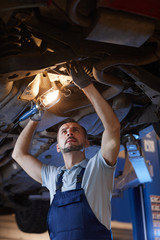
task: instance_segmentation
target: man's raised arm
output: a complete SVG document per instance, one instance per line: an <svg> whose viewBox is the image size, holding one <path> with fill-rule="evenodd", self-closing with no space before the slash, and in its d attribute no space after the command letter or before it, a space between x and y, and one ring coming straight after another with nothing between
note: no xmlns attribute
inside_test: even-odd
<svg viewBox="0 0 160 240"><path fill-rule="evenodd" d="M116 160L119 152L120 142L120 124L118 119L111 107L108 103L103 97L97 90L91 82L90 78L86 74L83 69L79 66L72 64L71 69L71 73L74 83L81 88L92 104L104 127L104 131L102 136L101 149L102 155L107 163L112 166L116 163Z"/></svg>
<svg viewBox="0 0 160 240"><path fill-rule="evenodd" d="M23 168L25 172L35 180L38 182L42 183L41 174L42 163L36 158L32 156L29 152L30 146L34 132L38 124L38 121L34 121L30 120L19 136L15 145L12 155L13 159Z"/></svg>
<svg viewBox="0 0 160 240"><path fill-rule="evenodd" d="M91 102L104 127L104 131L102 137L101 145L101 149L102 155L107 163L112 166L116 163L116 160L119 152L120 142L120 124L118 119L113 111L111 107L107 102L101 95L93 85L94 84L90 84L90 85L83 89L83 91L88 98Z"/></svg>

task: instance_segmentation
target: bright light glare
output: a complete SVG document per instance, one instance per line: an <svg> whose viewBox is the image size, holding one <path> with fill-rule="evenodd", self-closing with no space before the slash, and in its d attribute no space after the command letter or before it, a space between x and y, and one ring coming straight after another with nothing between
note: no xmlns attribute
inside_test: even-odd
<svg viewBox="0 0 160 240"><path fill-rule="evenodd" d="M59 90L55 90L51 89L49 90L42 95L39 100L40 100L41 104L46 108L50 108L51 107L55 104L60 100L60 94Z"/></svg>
<svg viewBox="0 0 160 240"><path fill-rule="evenodd" d="M45 105L47 105L57 100L59 95L59 90L54 90L56 91L50 92L45 96L44 102L45 100Z"/></svg>

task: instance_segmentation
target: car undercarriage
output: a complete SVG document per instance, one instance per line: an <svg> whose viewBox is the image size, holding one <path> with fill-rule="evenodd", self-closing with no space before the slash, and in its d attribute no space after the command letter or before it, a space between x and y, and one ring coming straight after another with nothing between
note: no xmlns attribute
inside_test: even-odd
<svg viewBox="0 0 160 240"><path fill-rule="evenodd" d="M60 101L46 111L33 140L31 153L46 163L52 163L58 166L63 164L63 159L52 161L55 156L56 135L59 124L69 117L83 124L88 133L91 146L98 149L101 143L101 135L103 131L103 127L92 106L81 90L74 85L67 66L73 61L80 62L86 72L91 78L95 86L98 90L109 103L115 112L121 124L121 142L123 146L123 137L129 134L141 137L148 132L144 130L152 124L158 136L160 136L160 21L159 2L155 1L155 16L150 9L143 14L140 8L127 10L121 6L113 6L107 1L76 0L46 1L39 0L19 1L12 1L8 0L0 4L0 88L0 206L15 210L22 223L21 230L28 232L37 232L46 230L29 227L23 230L24 209L26 216L30 215L30 205L36 203L30 199L40 202L47 201L46 190L28 176L11 157L16 140L18 136L29 120L18 122L19 117L31 108L32 104L47 91L52 88L58 89L62 94Z"/></svg>

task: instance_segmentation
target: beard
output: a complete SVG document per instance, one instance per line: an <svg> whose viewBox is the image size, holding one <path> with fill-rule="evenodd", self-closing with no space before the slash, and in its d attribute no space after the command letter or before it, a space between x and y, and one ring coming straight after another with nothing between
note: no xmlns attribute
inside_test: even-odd
<svg viewBox="0 0 160 240"><path fill-rule="evenodd" d="M79 151L84 150L84 146L82 143L81 145L73 146L66 147L62 148L63 147L60 148L62 153L68 153L74 151Z"/></svg>

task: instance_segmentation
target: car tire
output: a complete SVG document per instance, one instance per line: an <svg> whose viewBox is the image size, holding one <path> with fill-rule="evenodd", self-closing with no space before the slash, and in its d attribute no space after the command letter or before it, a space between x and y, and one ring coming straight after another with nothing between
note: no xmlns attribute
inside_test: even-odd
<svg viewBox="0 0 160 240"><path fill-rule="evenodd" d="M44 233L47 229L47 216L49 207L49 203L50 202L46 201L35 200L31 202L31 206L28 208L24 210L16 210L15 214L16 222L20 230L26 233Z"/></svg>

